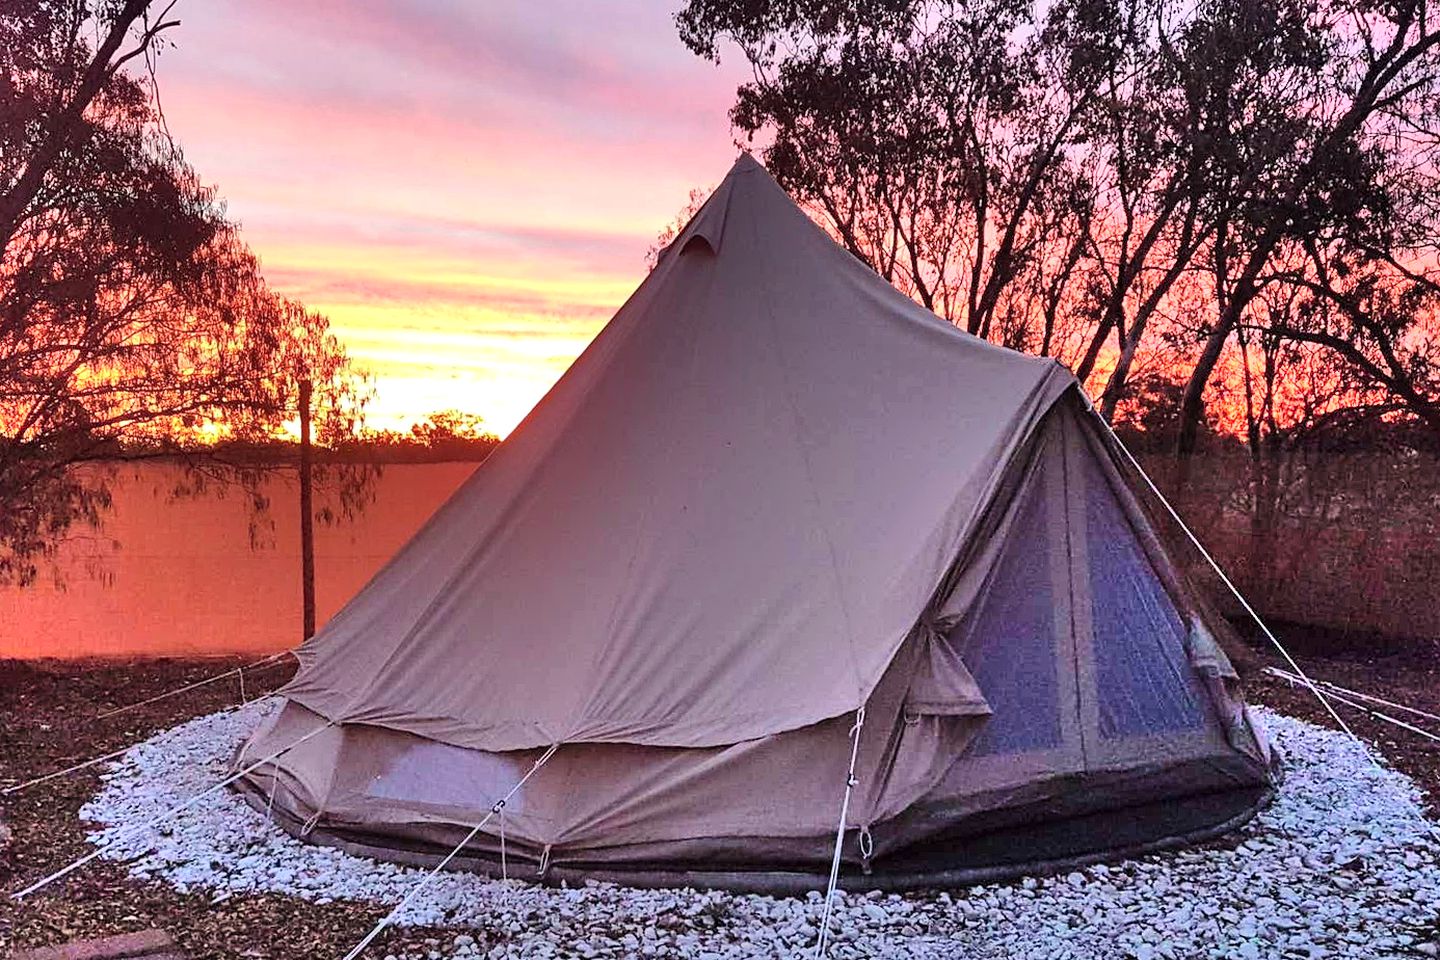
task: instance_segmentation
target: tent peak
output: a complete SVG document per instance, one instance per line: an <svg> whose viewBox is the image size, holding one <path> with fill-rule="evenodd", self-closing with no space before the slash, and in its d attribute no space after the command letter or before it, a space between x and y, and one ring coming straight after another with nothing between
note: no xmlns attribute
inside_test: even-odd
<svg viewBox="0 0 1440 960"><path fill-rule="evenodd" d="M757 170L767 172L765 167L757 160L749 150L742 149L733 164L729 175L733 175Z"/></svg>
<svg viewBox="0 0 1440 960"><path fill-rule="evenodd" d="M713 254L719 254L722 245L725 227L732 201L733 189L741 175L759 173L779 189L763 165L747 150L742 149L733 166L705 203L667 249L683 252L696 243L701 243Z"/></svg>

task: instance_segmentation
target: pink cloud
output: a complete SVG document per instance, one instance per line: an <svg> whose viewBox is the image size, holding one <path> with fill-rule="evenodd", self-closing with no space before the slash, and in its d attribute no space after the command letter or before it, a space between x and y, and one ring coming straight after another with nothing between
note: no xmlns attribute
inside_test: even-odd
<svg viewBox="0 0 1440 960"><path fill-rule="evenodd" d="M560 0L542 5L441 3L436 0L283 3L279 0L213 0L185 8L175 47L163 56L159 70L169 125L204 178L217 183L274 286L323 309L377 371L382 402L389 382L397 396L428 396L403 353L396 330L467 332L451 349L451 362L488 386L475 402L503 403L511 421L536 398L644 275L644 250L684 203L691 187L713 185L734 158L726 109L743 74L736 63L717 69L682 48L666 6L638 0Z"/></svg>

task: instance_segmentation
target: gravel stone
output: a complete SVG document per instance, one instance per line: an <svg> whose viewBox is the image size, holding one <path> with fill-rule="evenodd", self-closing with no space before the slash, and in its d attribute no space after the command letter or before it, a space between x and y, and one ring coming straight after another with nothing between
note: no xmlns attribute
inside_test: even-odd
<svg viewBox="0 0 1440 960"><path fill-rule="evenodd" d="M1231 839L1168 854L1085 868L1060 876L899 897L864 891L860 876L844 878L857 889L836 897L831 956L995 959L1019 955L1084 960L1107 958L1434 956L1434 928L1440 920L1440 828L1426 818L1417 786L1346 736L1262 708L1255 708L1287 762L1277 801ZM394 960L460 956L509 958L654 956L696 958L796 957L812 950L822 909L821 896L782 898L690 890L636 890L592 881L576 888L552 888L446 872L397 917L399 925L447 929L420 954L392 955ZM292 839L233 794L221 790L186 810L161 830L123 840L104 854L127 863L129 874L221 898L268 890L323 904L343 900L393 905L420 883L425 871L354 857ZM224 777L234 748L279 704L274 699L192 720L134 746L105 774L100 792L80 813L99 827L88 839L97 844L188 799Z"/></svg>

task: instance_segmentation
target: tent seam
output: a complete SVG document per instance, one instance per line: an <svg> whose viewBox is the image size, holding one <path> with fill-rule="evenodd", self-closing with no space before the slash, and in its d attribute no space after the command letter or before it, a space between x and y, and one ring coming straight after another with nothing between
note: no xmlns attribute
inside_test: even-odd
<svg viewBox="0 0 1440 960"><path fill-rule="evenodd" d="M617 590L604 629L602 642L596 645L589 673L591 683L583 699L583 706L577 715L572 714L565 737L570 738L588 715L599 686L600 670L614 636L621 609L634 583L637 561L646 532L650 530L654 521L656 496L652 489L636 526L623 581ZM690 362L683 380L693 388L693 373L698 355L694 340L689 343L690 351ZM716 268L712 265L705 293L709 295L714 288ZM728 215L730 194L726 194L723 214Z"/></svg>

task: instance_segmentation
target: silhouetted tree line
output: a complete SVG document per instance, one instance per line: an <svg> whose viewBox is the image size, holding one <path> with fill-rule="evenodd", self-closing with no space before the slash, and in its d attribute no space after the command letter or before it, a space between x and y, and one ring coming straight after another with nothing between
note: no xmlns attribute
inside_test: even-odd
<svg viewBox="0 0 1440 960"><path fill-rule="evenodd" d="M1433 586L1440 581L1440 458L1426 437L1384 435L1378 440L1334 435L1321 442L1279 446L1255 463L1242 436L1214 434L1183 477L1169 444L1139 453L1146 469L1253 604L1272 618L1332 628L1329 642L1371 649L1383 639L1440 642L1440 600ZM1187 550L1178 555L1231 614L1249 622L1200 557ZM1157 523L1169 528L1168 517L1158 510L1151 512ZM1171 543L1184 543L1182 533L1171 530Z"/></svg>
<svg viewBox="0 0 1440 960"><path fill-rule="evenodd" d="M1440 156L1440 19L1425 0L1048 0L1042 4L1002 0L689 0L676 17L680 37L700 57L745 57L753 77L738 88L731 116L741 143L756 149L777 179L837 241L905 293L975 335L1067 363L1164 488L1264 607L1296 619L1440 636L1440 608L1428 587L1440 576L1440 208L1435 157Z"/></svg>
<svg viewBox="0 0 1440 960"><path fill-rule="evenodd" d="M688 48L712 60L738 49L754 73L738 90L731 117L743 141L758 148L772 173L846 248L915 299L977 336L1064 361L1088 385L1105 416L1120 422L1168 418L1172 449L1188 456L1213 429L1242 437L1257 462L1303 445L1392 427L1431 447L1440 431L1439 224L1435 159L1440 141L1440 19L1425 0L1054 0L1040 4L1006 0L690 0L676 17Z"/></svg>
<svg viewBox="0 0 1440 960"><path fill-rule="evenodd" d="M317 453L320 463L354 463L379 464L396 463L481 462L500 444L500 437L488 431L481 416L458 410L437 411L405 431L367 429L337 441ZM291 443L279 455L291 457L296 453Z"/></svg>
<svg viewBox="0 0 1440 960"><path fill-rule="evenodd" d="M314 381L317 437L324 444L353 434L369 391L321 316L271 292L215 192L201 181L167 133L155 86L155 63L174 21L170 5L143 0L11 0L0 5L0 581L28 582L73 524L96 525L111 498L104 471L76 467L112 457L176 457L187 466L185 485L194 490L212 482L241 483L260 510L266 506L259 481L271 464L226 453L274 442L297 417L298 381ZM334 467L327 476L335 511L357 510L369 496L368 468Z"/></svg>

